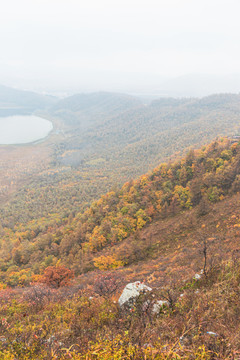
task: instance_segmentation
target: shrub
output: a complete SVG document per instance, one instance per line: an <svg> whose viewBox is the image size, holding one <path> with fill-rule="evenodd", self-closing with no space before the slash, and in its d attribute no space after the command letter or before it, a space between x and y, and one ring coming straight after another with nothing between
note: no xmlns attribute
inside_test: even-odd
<svg viewBox="0 0 240 360"><path fill-rule="evenodd" d="M60 287L69 285L70 281L74 278L74 274L72 270L69 269L64 266L57 265L55 266L50 266L46 268L43 275L40 279L39 282L45 284L54 288L58 288Z"/></svg>

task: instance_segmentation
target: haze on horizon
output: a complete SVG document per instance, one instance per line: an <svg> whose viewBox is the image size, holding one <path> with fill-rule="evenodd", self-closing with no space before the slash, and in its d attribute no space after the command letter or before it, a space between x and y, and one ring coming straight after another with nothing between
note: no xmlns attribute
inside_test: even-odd
<svg viewBox="0 0 240 360"><path fill-rule="evenodd" d="M0 16L0 42L1 46L0 67L0 84L39 91L72 93L78 91L86 92L103 90L150 94L158 93L164 95L194 95L215 92L240 92L240 24L239 20L240 4L238 0L157 0L115 0L91 0L87 2L80 0L10 0L2 5Z"/></svg>

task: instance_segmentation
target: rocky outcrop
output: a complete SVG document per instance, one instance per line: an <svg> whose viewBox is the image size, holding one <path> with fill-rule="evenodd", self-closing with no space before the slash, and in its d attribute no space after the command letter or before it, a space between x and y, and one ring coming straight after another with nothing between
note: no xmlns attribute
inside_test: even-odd
<svg viewBox="0 0 240 360"><path fill-rule="evenodd" d="M137 282L127 284L124 289L118 301L119 305L121 306L126 305L131 302L143 292L151 291L152 289L139 281L135 281Z"/></svg>

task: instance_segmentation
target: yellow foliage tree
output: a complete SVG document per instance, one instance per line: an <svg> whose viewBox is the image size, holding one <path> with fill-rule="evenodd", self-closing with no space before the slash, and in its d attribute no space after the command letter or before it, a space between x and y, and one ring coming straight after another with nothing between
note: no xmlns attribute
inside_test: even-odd
<svg viewBox="0 0 240 360"><path fill-rule="evenodd" d="M118 260L113 256L109 256L111 255L107 256L102 256L95 258L94 259L94 266L99 269L102 270L106 270L118 268L124 265L124 264L122 261Z"/></svg>

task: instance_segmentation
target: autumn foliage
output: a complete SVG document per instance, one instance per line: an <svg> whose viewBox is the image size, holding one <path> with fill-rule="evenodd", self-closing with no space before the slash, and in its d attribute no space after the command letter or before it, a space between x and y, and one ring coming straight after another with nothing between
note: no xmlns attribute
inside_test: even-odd
<svg viewBox="0 0 240 360"><path fill-rule="evenodd" d="M229 260L207 269L206 275L197 280L190 277L178 282L177 286L156 288L150 293L140 295L130 309L122 309L112 297L112 291L118 291L112 275L95 278L100 286L89 286L83 290L73 287L66 289L60 288L56 289L44 287L37 285L30 288L0 290L0 326L1 330L0 345L0 359L9 360L57 359L94 360L146 360L175 360L179 359L192 360L224 360L237 359L240 348L239 334L240 326L239 288L240 276L240 261L239 254L235 252ZM152 306L157 299L169 300L170 305L159 309L157 313L152 313Z"/></svg>
<svg viewBox="0 0 240 360"><path fill-rule="evenodd" d="M57 265L59 266L50 266L45 269L44 273L41 278L40 276L39 282L54 288L58 288L69 285L72 278L73 280L74 276L74 275L73 271L63 266Z"/></svg>
<svg viewBox="0 0 240 360"><path fill-rule="evenodd" d="M128 266L133 263L144 259L149 253L153 245L150 236L141 241L139 234L152 224L163 219L168 219L178 214L187 213L196 208L200 219L210 211L211 207L239 192L240 186L239 166L240 162L240 146L237 142L233 144L227 139L222 138L198 150L190 150L184 158L175 162L163 163L147 174L126 183L120 188L115 188L90 205L85 211L76 213L61 219L56 214L31 221L25 224L16 223L13 228L0 228L1 235L0 242L0 276L1 282L10 286L20 285L24 286L31 283L31 277L41 274L48 266L56 266L60 258L66 267L74 271L76 276L96 269L109 271ZM126 245L121 246L124 241Z"/></svg>
<svg viewBox="0 0 240 360"><path fill-rule="evenodd" d="M43 221L41 229L34 228L40 224L31 223L27 231L23 225L16 224L16 230L4 229L2 247L0 301L0 359L11 360L49 359L102 360L143 360L147 359L162 360L192 359L213 360L237 359L240 349L239 333L240 329L239 285L240 281L240 252L239 248L240 228L240 180L239 176L240 146L223 139L197 151L190 151L186 157L178 162L161 165L152 172L126 184L120 189L109 192L94 203L84 212L73 215L57 226L49 226ZM143 281L153 289L151 294L141 294L131 308L120 308L118 299L125 285L136 280ZM158 309L157 313L153 314L153 305L159 300L167 301L169 305ZM73 268L77 272L73 283ZM200 278L193 277L196 272L201 274ZM59 257L65 264L59 263Z"/></svg>

